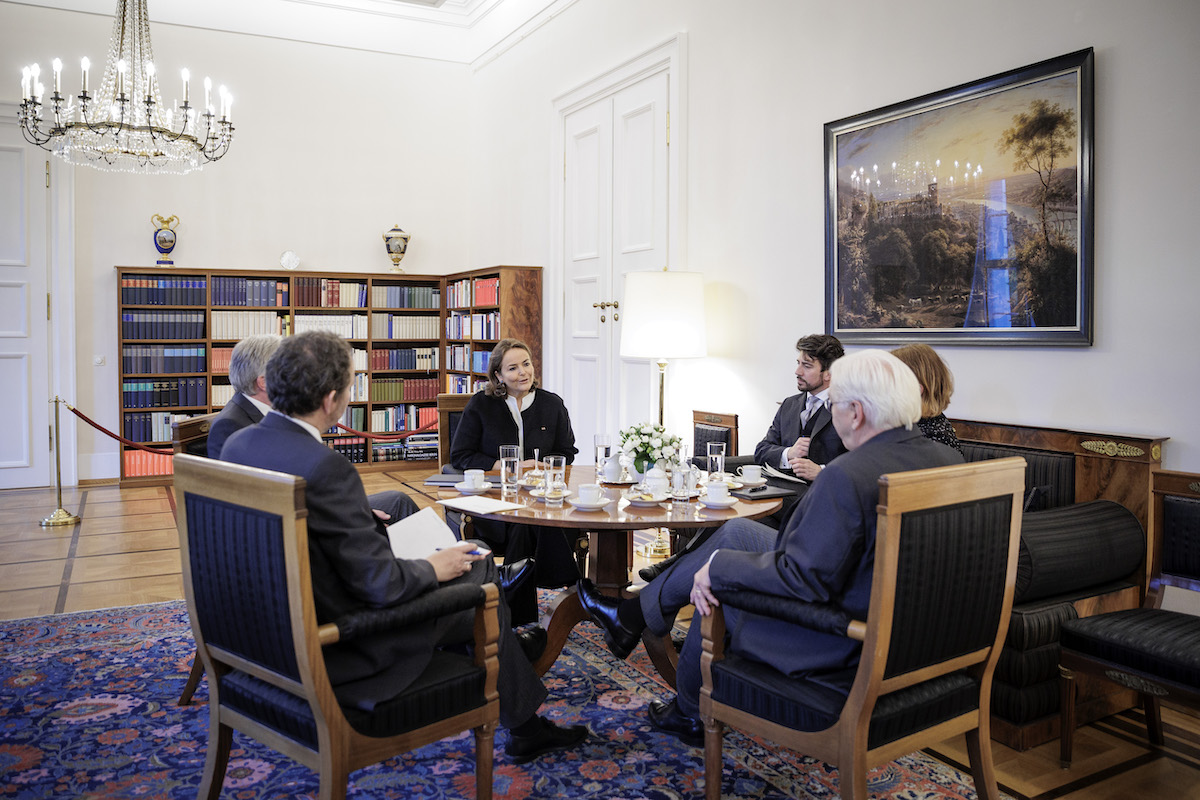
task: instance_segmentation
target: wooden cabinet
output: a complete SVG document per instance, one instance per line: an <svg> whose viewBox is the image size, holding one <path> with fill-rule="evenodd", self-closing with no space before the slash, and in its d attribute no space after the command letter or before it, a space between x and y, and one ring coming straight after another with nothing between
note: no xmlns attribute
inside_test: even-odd
<svg viewBox="0 0 1200 800"><path fill-rule="evenodd" d="M541 346L541 268L504 266L440 276L271 271L191 270L119 267L120 433L133 441L169 450L171 420L219 410L234 395L228 379L229 358L237 341L253 333L291 334L313 329L329 329L348 339L354 351L355 373L351 401L342 425L376 435L428 427L429 432L398 444L338 433L329 437L331 445L359 464L379 464L407 457L436 458L436 395L454 383L469 392L485 375L487 354L499 338L513 335L526 341L540 360ZM163 483L171 472L171 456L152 454L121 444L121 482ZM465 356L466 369L448 370L450 356ZM458 305L446 303L452 292Z"/></svg>

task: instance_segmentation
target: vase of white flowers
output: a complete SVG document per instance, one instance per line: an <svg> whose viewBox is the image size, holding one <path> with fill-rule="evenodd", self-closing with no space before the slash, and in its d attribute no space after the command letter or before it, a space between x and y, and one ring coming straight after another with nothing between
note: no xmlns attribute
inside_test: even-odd
<svg viewBox="0 0 1200 800"><path fill-rule="evenodd" d="M622 430L619 434L622 450L633 462L633 466L640 478L648 468L660 461L669 461L675 456L681 443L679 437L665 432L664 426L647 423L641 423Z"/></svg>

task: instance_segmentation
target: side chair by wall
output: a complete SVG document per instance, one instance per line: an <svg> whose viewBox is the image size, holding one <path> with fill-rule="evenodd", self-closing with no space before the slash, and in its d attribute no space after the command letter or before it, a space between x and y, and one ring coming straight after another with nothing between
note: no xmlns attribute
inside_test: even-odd
<svg viewBox="0 0 1200 800"><path fill-rule="evenodd" d="M703 646L700 709L705 725L706 797L715 800L721 795L723 726L729 725L839 767L840 795L846 800L866 800L867 769L965 732L976 792L988 800L999 798L991 750L989 717L992 678L1007 631L1016 577L1025 465L1024 458L1007 459L890 474L881 477L870 611L866 620L853 620L842 610L749 591L719 593L721 604L783 619L830 634L847 636L863 643L861 662L845 676L853 679L848 698L814 681L786 676L765 665L725 651L725 622L721 607L702 619Z"/></svg>
<svg viewBox="0 0 1200 800"><path fill-rule="evenodd" d="M235 728L320 773L319 798L345 798L349 772L470 729L475 731L476 797L491 798L494 735L498 720L498 589L494 584L443 586L395 608L359 611L318 627L311 583L303 478L186 455L176 456L175 481L185 591L193 633L209 679L209 737L207 757L197 797L215 800L220 794ZM474 656L436 650L426 671L403 692L368 712L338 704L326 672L322 647L344 640L398 629L470 608L475 608Z"/></svg>
<svg viewBox="0 0 1200 800"><path fill-rule="evenodd" d="M1141 608L1109 612L1063 622L1061 627L1060 680L1060 755L1063 768L1070 767L1076 721L1077 676L1116 683L1139 692L1144 707L1150 743L1161 746L1164 742L1159 705L1163 700L1200 709L1200 475L1156 470L1152 475L1153 538L1150 547L1148 592Z"/></svg>

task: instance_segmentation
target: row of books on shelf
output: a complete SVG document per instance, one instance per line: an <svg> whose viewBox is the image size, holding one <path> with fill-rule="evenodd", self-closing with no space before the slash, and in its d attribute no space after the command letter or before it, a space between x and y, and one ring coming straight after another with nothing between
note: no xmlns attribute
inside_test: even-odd
<svg viewBox="0 0 1200 800"><path fill-rule="evenodd" d="M498 305L500 278L496 276L492 277L457 280L447 284L447 308L463 308L473 306Z"/></svg>
<svg viewBox="0 0 1200 800"><path fill-rule="evenodd" d="M439 317L431 315L404 315L385 313L371 313L371 339L439 339Z"/></svg>
<svg viewBox="0 0 1200 800"><path fill-rule="evenodd" d="M207 282L205 278L183 278L170 276L123 277L120 282L120 296L122 304L143 305L177 305L202 306L206 304Z"/></svg>
<svg viewBox="0 0 1200 800"><path fill-rule="evenodd" d="M437 425L437 411L436 407L408 404L384 408L372 409L371 414L371 431L378 433L395 433L418 430L426 425L431 426L430 431L436 431Z"/></svg>
<svg viewBox="0 0 1200 800"><path fill-rule="evenodd" d="M123 339L204 339L205 317L204 312L187 312L127 311L122 313L121 334Z"/></svg>
<svg viewBox="0 0 1200 800"><path fill-rule="evenodd" d="M414 434L399 442L375 442L372 447L372 454L374 462L385 462L405 460L438 460L438 439L437 434L429 433Z"/></svg>
<svg viewBox="0 0 1200 800"><path fill-rule="evenodd" d="M215 306L270 307L286 307L289 303L289 286L287 281L280 280L223 276L212 276L212 295L211 304Z"/></svg>
<svg viewBox="0 0 1200 800"><path fill-rule="evenodd" d="M338 437L325 439L327 446L340 453L353 463L367 463L367 439L363 437L342 436Z"/></svg>
<svg viewBox="0 0 1200 800"><path fill-rule="evenodd" d="M165 345L122 345L122 372L128 374L185 373L206 371L206 350L205 346L173 347Z"/></svg>
<svg viewBox="0 0 1200 800"><path fill-rule="evenodd" d="M356 372L353 377L350 389L350 402L367 402L369 399L370 379L368 374L364 372Z"/></svg>
<svg viewBox="0 0 1200 800"><path fill-rule="evenodd" d="M367 339L367 316L362 314L346 315L308 314L296 314L294 318L294 329L297 334L308 331L319 330L329 331L348 339Z"/></svg>
<svg viewBox="0 0 1200 800"><path fill-rule="evenodd" d="M417 348L380 348L371 350L371 369L378 370L390 370L411 369L434 370L438 369L438 347L419 347Z"/></svg>
<svg viewBox="0 0 1200 800"><path fill-rule="evenodd" d="M374 284L371 291L372 306L380 308L396 308L441 309L441 291L439 287L435 286L401 285L384 285Z"/></svg>
<svg viewBox="0 0 1200 800"><path fill-rule="evenodd" d="M274 311L221 311L213 310L211 314L212 339L239 340L251 335L260 334L287 334L289 325L287 317Z"/></svg>
<svg viewBox="0 0 1200 800"><path fill-rule="evenodd" d="M159 454L132 448L123 451L122 456L124 463L124 476L129 477L137 477L167 475L173 474L173 456L168 454Z"/></svg>
<svg viewBox="0 0 1200 800"><path fill-rule="evenodd" d="M125 438L139 443L158 442L169 442L172 438L171 424L174 420L187 416L168 412L125 412L123 416L122 434Z"/></svg>
<svg viewBox="0 0 1200 800"><path fill-rule="evenodd" d="M201 377L187 378L165 379L153 381L123 381L122 386L122 408L135 408L190 407L207 405L207 378Z"/></svg>
<svg viewBox="0 0 1200 800"><path fill-rule="evenodd" d="M470 313L451 311L446 319L446 334L448 339L459 339L494 340L499 338L500 324L499 311Z"/></svg>
<svg viewBox="0 0 1200 800"><path fill-rule="evenodd" d="M357 431L365 430L366 410L362 407L347 407L341 418L338 422L342 425ZM346 433L335 425L325 432L326 435L337 435Z"/></svg>
<svg viewBox="0 0 1200 800"><path fill-rule="evenodd" d="M468 375L447 374L446 379L446 392L452 394L472 394L485 388L488 381Z"/></svg>
<svg viewBox="0 0 1200 800"><path fill-rule="evenodd" d="M436 378L414 378L382 377L376 376L370 385L370 399L374 402L426 402L435 400L440 386L440 380Z"/></svg>
<svg viewBox="0 0 1200 800"><path fill-rule="evenodd" d="M297 276L293 279L295 283L295 305L302 307L347 308L366 308L366 294L367 284L333 279Z"/></svg>

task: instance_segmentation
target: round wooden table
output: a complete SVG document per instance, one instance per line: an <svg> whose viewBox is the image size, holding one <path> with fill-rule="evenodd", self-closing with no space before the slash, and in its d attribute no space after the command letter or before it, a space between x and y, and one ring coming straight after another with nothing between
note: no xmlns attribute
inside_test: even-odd
<svg viewBox="0 0 1200 800"><path fill-rule="evenodd" d="M492 513L471 513L472 517L576 530L589 535L588 575L602 592L615 596L627 596L633 531L648 528L692 529L714 527L736 518L756 519L773 513L782 503L777 499L755 501L739 500L727 509L710 509L695 499L686 504L669 501L650 507L634 507L624 496L629 484L602 484L604 495L611 501L602 508L594 511L577 509L567 500L559 507L549 507L522 488L515 496L502 494L498 488L488 491L485 496L520 503L522 508ZM577 598L576 587L572 586L562 591L554 600L542 621L548 635L546 650L534 665L539 674L544 674L556 660L572 628L580 622L591 619ZM674 687L677 654L669 639L646 634L642 641L660 674ZM572 498L578 498L578 485L595 482L596 474L592 466L567 467L567 478ZM443 498L453 497L458 493L452 488L439 492ZM488 478L497 485L498 478Z"/></svg>

